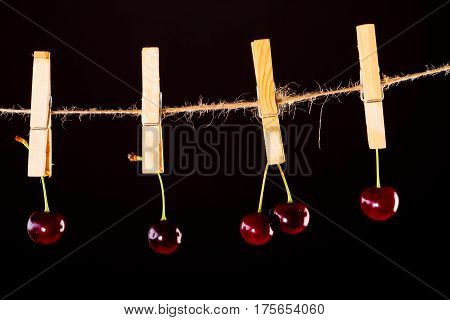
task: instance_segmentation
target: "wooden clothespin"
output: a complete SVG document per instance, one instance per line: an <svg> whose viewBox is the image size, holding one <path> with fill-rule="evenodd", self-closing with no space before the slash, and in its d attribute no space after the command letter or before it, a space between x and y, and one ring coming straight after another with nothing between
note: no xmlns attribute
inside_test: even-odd
<svg viewBox="0 0 450 320"><path fill-rule="evenodd" d="M164 171L163 152L161 117L161 100L162 96L160 92L159 57L159 48L156 47L142 48L142 82L143 86L142 95L142 115L141 119L142 123L142 174L150 174L161 173Z"/></svg>
<svg viewBox="0 0 450 320"><path fill-rule="evenodd" d="M34 55L32 83L31 111L29 144L28 177L40 177L45 176L50 177L52 173L52 145L51 122L51 87L50 64L50 52L44 51L35 51Z"/></svg>
<svg viewBox="0 0 450 320"><path fill-rule="evenodd" d="M278 115L278 107L276 102L275 89L273 74L270 41L269 39L255 40L251 43L257 86L259 110L259 114L262 120L267 159L269 165L285 163L285 158L284 149Z"/></svg>
<svg viewBox="0 0 450 320"><path fill-rule="evenodd" d="M386 148L386 143L384 121L382 99L383 101L383 90L381 85L380 72L378 61L375 27L373 24L357 25L357 36L361 76L360 82L362 87L361 96L364 104L368 141L370 149L382 149Z"/></svg>

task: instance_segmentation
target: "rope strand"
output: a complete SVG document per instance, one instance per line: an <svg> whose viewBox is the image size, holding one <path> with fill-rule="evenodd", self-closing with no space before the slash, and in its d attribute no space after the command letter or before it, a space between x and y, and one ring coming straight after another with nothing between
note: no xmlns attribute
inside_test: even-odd
<svg viewBox="0 0 450 320"><path fill-rule="evenodd" d="M162 108L162 116L168 116L179 113L188 113L214 111L229 111L243 109L258 108L258 101L239 101L237 102L225 102L172 107L166 107ZM289 106L308 101L313 101L316 99L330 96L335 97L344 94L348 94L361 91L362 88L360 84L356 84L346 87L330 90L311 92L294 95L286 95L282 90L277 93L277 102L280 107L282 112ZM89 115L118 116L141 116L142 110L134 108L128 109L103 109L93 108L85 109L65 108L67 109L52 110L51 114L57 116L63 116L76 115L80 116ZM407 81L412 81L424 77L428 77L442 73L448 74L450 71L450 63L446 65L421 72L392 77L384 76L382 80L382 86L384 90L388 90L392 86ZM25 115L30 114L30 109L22 109L0 108L0 114L20 114Z"/></svg>

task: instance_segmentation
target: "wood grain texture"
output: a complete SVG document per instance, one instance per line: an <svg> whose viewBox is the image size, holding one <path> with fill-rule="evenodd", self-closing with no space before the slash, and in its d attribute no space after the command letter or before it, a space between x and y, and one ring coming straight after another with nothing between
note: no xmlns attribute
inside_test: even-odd
<svg viewBox="0 0 450 320"><path fill-rule="evenodd" d="M365 102L380 101L383 97L380 75L378 59L375 29L374 24L363 25L357 26L357 36L361 76L361 82L363 89L364 98Z"/></svg>
<svg viewBox="0 0 450 320"><path fill-rule="evenodd" d="M142 84L143 88L142 95L142 115L141 119L142 123L142 174L150 174L161 173L164 171L163 150L162 130L161 121L161 101L160 84L159 61L159 47L142 48Z"/></svg>
<svg viewBox="0 0 450 320"><path fill-rule="evenodd" d="M257 86L259 108L262 121L267 158L269 165L285 163L285 158L284 149L278 115L278 107L276 102L275 89L273 74L270 41L267 39L253 41L251 45Z"/></svg>
<svg viewBox="0 0 450 320"><path fill-rule="evenodd" d="M163 153L162 134L162 129L160 124L158 125L142 126L142 174L148 174L163 173L164 171Z"/></svg>
<svg viewBox="0 0 450 320"><path fill-rule="evenodd" d="M50 52L38 51L34 53L31 106L30 133L28 167L28 176L32 177L51 176L52 172L52 155L50 107L51 99L51 85L50 62Z"/></svg>
<svg viewBox="0 0 450 320"><path fill-rule="evenodd" d="M382 149L386 148L385 129L384 123L383 106L381 101L375 102L364 103L367 133L369 148L372 149Z"/></svg>
<svg viewBox="0 0 450 320"><path fill-rule="evenodd" d="M373 24L357 26L357 34L358 46L361 74L361 81L364 104L368 143L370 149L382 149L386 148L386 142L382 100L383 98L383 91L380 77L380 73L377 50L375 28Z"/></svg>
<svg viewBox="0 0 450 320"><path fill-rule="evenodd" d="M143 125L160 123L160 85L159 62L159 48L153 47L148 48L142 48L142 115L141 120Z"/></svg>

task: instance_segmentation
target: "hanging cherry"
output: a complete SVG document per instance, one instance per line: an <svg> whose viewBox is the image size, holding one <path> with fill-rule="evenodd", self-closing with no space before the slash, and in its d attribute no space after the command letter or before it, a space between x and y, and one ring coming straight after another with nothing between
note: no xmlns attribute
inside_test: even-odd
<svg viewBox="0 0 450 320"><path fill-rule="evenodd" d="M273 235L273 231L270 225L268 218L260 212L249 214L243 217L240 224L240 232L243 239L248 243L256 246L263 245L269 242Z"/></svg>
<svg viewBox="0 0 450 320"><path fill-rule="evenodd" d="M399 198L396 192L393 188L389 187L370 187L362 191L360 198L360 202L361 208L364 214L371 219L375 221L384 221L388 219L394 215L397 211L399 202Z"/></svg>
<svg viewBox="0 0 450 320"><path fill-rule="evenodd" d="M383 221L387 220L397 213L399 202L399 198L397 192L391 187L381 187L379 169L379 160L378 149L375 149L376 153L376 187L369 187L362 191L360 197L360 206L363 213L372 220L377 221Z"/></svg>
<svg viewBox="0 0 450 320"><path fill-rule="evenodd" d="M151 247L155 252L166 255L171 254L176 251L181 243L182 234L179 229L176 225L166 220L161 220L159 223L151 225L148 233L148 237L149 243Z"/></svg>
<svg viewBox="0 0 450 320"><path fill-rule="evenodd" d="M63 234L65 230L65 222L64 218L61 214L57 213L51 213L48 211L41 211L32 213L28 220L27 227L28 233L30 238L36 243L44 245L52 244L58 242Z"/></svg>
<svg viewBox="0 0 450 320"><path fill-rule="evenodd" d="M293 202L289 187L288 186L286 178L282 169L278 163L278 167L286 189L287 197L287 203L284 203L276 205L273 212L279 223L280 230L286 234L295 235L300 233L305 230L309 223L310 219L310 215L307 206L302 203L298 202Z"/></svg>
<svg viewBox="0 0 450 320"><path fill-rule="evenodd" d="M148 239L150 247L158 254L168 255L174 253L179 247L181 243L182 238L182 234L178 226L168 221L167 220L165 212L165 195L163 183L161 176L158 172L157 174L161 189L162 201L162 213L161 218L159 223L154 224L150 226L148 233ZM141 157L131 152L128 156L129 161L133 162L142 161Z"/></svg>
<svg viewBox="0 0 450 320"><path fill-rule="evenodd" d="M264 171L263 180L260 196L259 204L258 209L256 213L249 214L243 217L240 224L240 233L242 237L248 244L257 246L266 244L271 240L273 233L271 226L268 219L262 212L262 204L265 182L269 165L267 164Z"/></svg>
<svg viewBox="0 0 450 320"><path fill-rule="evenodd" d="M44 202L45 206L44 211L38 211L31 214L28 220L27 227L28 234L32 241L38 244L45 245L53 244L59 241L64 232L66 227L66 223L63 215L59 213L51 213L49 208L45 183L44 177L41 177L41 183L43 191ZM28 142L24 139L16 135L15 140L24 145L28 150L29 148Z"/></svg>
<svg viewBox="0 0 450 320"><path fill-rule="evenodd" d="M165 200L164 189L162 179L160 174L158 172L158 176L161 188L162 200L162 214L160 222L151 226L148 233L148 238L150 246L156 253L168 255L173 253L177 250L181 243L182 235L179 229L176 225L168 221L165 214Z"/></svg>

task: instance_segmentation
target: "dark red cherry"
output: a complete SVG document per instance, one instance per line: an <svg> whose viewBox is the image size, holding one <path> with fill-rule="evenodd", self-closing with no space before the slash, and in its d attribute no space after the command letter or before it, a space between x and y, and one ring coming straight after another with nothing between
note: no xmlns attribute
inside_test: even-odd
<svg viewBox="0 0 450 320"><path fill-rule="evenodd" d="M42 212L35 212L31 214L28 220L27 227L28 234L32 241L38 244L45 245L53 244L58 242L65 230L65 223L64 216L58 213Z"/></svg>
<svg viewBox="0 0 450 320"><path fill-rule="evenodd" d="M277 218L279 222L279 226L281 231L291 235L295 235L303 231L308 225L310 220L310 216L308 208L302 203L298 202L291 203L287 203L279 204L274 208L274 214Z"/></svg>
<svg viewBox="0 0 450 320"><path fill-rule="evenodd" d="M360 198L360 203L361 209L366 216L375 221L384 221L388 219L393 216L396 212L398 208L399 202L399 198L396 192L393 188L389 187L369 187L362 191Z"/></svg>
<svg viewBox="0 0 450 320"><path fill-rule="evenodd" d="M151 226L148 233L148 238L150 246L156 253L167 255L171 254L176 251L181 243L182 235L178 227L174 224L166 220L163 220L158 223Z"/></svg>
<svg viewBox="0 0 450 320"><path fill-rule="evenodd" d="M273 231L267 218L261 213L254 213L246 215L242 219L240 225L240 232L243 239L248 243L255 246L259 245L263 245L270 241L273 235Z"/></svg>

